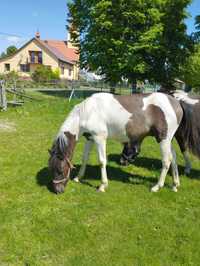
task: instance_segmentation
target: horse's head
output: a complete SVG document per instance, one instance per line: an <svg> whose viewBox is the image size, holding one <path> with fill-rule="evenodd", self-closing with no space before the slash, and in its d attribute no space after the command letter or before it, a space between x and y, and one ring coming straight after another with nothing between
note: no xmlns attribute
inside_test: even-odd
<svg viewBox="0 0 200 266"><path fill-rule="evenodd" d="M58 136L53 145L51 150L49 151L50 155L49 162L49 168L53 175L53 180L52 182L55 193L63 193L64 189L68 182L70 178L70 174L72 169L74 168L70 160L71 160L75 144L75 136L67 132L66 132L61 135Z"/></svg>
<svg viewBox="0 0 200 266"><path fill-rule="evenodd" d="M129 143L125 143L123 149L120 159L120 164L123 165L128 165L129 163L133 163L135 159L138 155L140 152L140 143L138 142L133 142Z"/></svg>

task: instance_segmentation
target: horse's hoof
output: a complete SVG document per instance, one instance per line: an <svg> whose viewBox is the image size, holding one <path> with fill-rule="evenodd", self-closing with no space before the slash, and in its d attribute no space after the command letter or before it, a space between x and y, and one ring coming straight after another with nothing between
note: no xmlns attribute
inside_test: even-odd
<svg viewBox="0 0 200 266"><path fill-rule="evenodd" d="M173 192L178 192L178 190L176 186L173 186L172 189Z"/></svg>
<svg viewBox="0 0 200 266"><path fill-rule="evenodd" d="M100 186L97 190L97 192L105 192L105 190L104 186Z"/></svg>
<svg viewBox="0 0 200 266"><path fill-rule="evenodd" d="M79 183L80 182L78 177L75 177L73 180L74 182Z"/></svg>
<svg viewBox="0 0 200 266"><path fill-rule="evenodd" d="M188 176L190 175L190 169L185 169L184 172L185 175Z"/></svg>
<svg viewBox="0 0 200 266"><path fill-rule="evenodd" d="M158 185L156 185L151 188L151 192L158 192L160 188Z"/></svg>

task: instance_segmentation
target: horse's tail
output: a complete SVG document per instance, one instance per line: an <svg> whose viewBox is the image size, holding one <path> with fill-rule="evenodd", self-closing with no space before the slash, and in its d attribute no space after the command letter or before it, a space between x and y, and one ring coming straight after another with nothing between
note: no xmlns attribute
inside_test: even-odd
<svg viewBox="0 0 200 266"><path fill-rule="evenodd" d="M180 126L178 130L183 137L182 139L186 148L199 158L200 158L200 116L199 118L200 110L200 104L194 104L196 105L189 104L181 100L180 99L180 103L183 110L183 117Z"/></svg>

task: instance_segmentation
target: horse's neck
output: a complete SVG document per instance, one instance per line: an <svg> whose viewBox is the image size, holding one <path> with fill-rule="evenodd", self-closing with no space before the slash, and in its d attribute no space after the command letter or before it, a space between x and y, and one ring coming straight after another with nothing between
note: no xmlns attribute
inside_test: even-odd
<svg viewBox="0 0 200 266"><path fill-rule="evenodd" d="M71 134L76 136L76 140L78 140L79 136L79 126L80 122L79 124L80 117L78 112L76 111L78 110L72 110L72 111L66 119L62 125L60 129L59 133L66 132L72 133Z"/></svg>

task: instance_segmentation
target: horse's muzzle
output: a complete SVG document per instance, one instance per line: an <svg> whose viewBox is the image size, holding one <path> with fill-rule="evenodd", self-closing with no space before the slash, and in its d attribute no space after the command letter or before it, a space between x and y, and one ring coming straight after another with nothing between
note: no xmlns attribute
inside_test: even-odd
<svg viewBox="0 0 200 266"><path fill-rule="evenodd" d="M64 192L65 190L65 188L68 182L68 179L67 181L60 183L53 183L53 187L54 191L56 194L60 194Z"/></svg>

